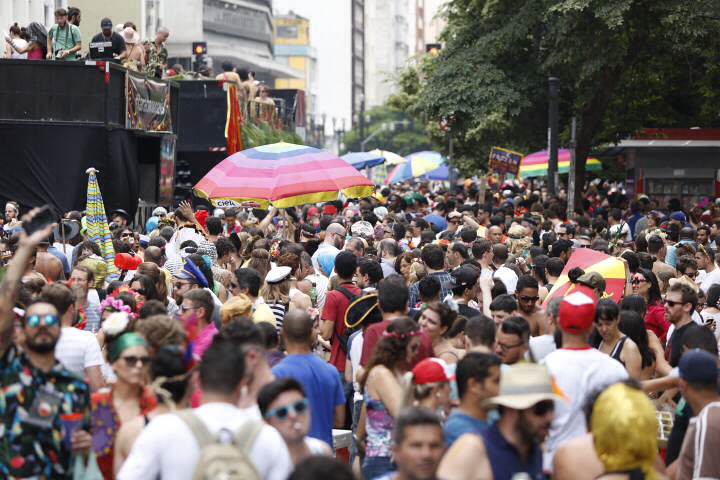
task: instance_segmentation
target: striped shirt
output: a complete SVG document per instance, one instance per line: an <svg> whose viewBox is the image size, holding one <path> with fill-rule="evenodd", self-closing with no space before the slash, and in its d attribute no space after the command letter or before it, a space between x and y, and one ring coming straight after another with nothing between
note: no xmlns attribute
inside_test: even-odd
<svg viewBox="0 0 720 480"><path fill-rule="evenodd" d="M55 348L55 358L62 363L65 368L78 375L84 378L84 369L95 366L100 366L104 363L99 344L94 334L88 331L84 331L73 327L63 327L61 331L61 336Z"/></svg>

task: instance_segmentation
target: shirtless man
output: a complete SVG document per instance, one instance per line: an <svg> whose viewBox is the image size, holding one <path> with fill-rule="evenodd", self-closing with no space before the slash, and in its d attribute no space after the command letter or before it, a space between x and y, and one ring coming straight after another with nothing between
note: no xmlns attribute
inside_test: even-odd
<svg viewBox="0 0 720 480"><path fill-rule="evenodd" d="M546 330L546 324L545 326L546 317L543 311L537 305L539 297L539 286L537 280L533 277L529 275L523 275L518 278L515 295L518 305L518 309L517 314L527 320L530 326L531 336L536 336L544 334Z"/></svg>

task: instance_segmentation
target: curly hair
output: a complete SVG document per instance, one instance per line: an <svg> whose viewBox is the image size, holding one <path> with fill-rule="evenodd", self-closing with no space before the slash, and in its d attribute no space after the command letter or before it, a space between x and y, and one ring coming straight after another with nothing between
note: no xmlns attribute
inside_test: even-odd
<svg viewBox="0 0 720 480"><path fill-rule="evenodd" d="M417 323L407 317L401 317L393 320L387 328L386 333L378 342L360 381L361 388L364 389L369 375L373 368L377 366L384 366L392 371L396 366L406 364L407 348L415 334L420 331Z"/></svg>

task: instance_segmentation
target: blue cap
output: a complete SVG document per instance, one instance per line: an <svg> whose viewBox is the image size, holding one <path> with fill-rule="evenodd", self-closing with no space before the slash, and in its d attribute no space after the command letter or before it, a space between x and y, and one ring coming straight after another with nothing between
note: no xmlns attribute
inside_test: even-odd
<svg viewBox="0 0 720 480"><path fill-rule="evenodd" d="M677 212L672 212L670 215L670 219L683 223L687 222L686 221L686 217L685 214L681 211L675 211Z"/></svg>
<svg viewBox="0 0 720 480"><path fill-rule="evenodd" d="M718 375L718 371L717 358L706 351L698 349L694 349L683 354L680 359L679 364L679 368L680 378L690 383L696 383L706 385L712 385L717 383Z"/></svg>

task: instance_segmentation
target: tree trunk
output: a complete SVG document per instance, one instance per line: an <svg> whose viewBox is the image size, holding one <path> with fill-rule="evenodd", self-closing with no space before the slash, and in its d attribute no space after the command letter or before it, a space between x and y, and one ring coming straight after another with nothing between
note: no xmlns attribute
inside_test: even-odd
<svg viewBox="0 0 720 480"><path fill-rule="evenodd" d="M582 205L582 200L585 189L585 170L587 157L593 144L594 137L600 128L611 97L621 77L622 69L619 65L605 70L601 75L598 82L598 88L592 98L581 111L577 140L576 155L575 186L575 202L576 208Z"/></svg>

